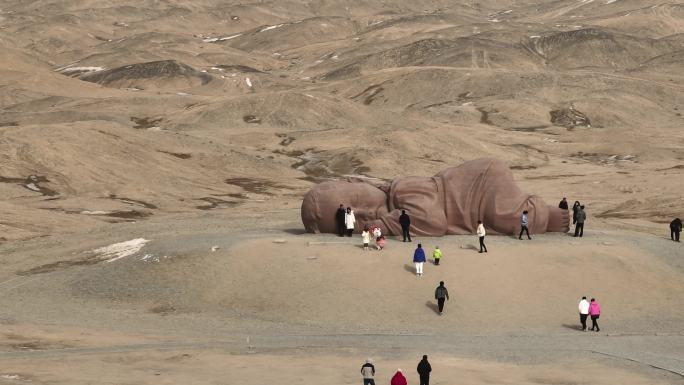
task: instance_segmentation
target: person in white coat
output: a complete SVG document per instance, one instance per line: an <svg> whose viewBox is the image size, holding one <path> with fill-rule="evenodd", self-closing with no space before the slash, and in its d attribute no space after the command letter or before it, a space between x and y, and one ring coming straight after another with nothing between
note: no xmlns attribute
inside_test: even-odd
<svg viewBox="0 0 684 385"><path fill-rule="evenodd" d="M584 295L578 305L579 309L580 320L582 327L582 331L586 331L587 325L586 323L589 312L590 304L586 297Z"/></svg>
<svg viewBox="0 0 684 385"><path fill-rule="evenodd" d="M478 220L477 233L479 240L479 244L480 248L479 253L487 252L487 249L485 245L484 240L486 233L485 228L482 222L483 221Z"/></svg>
<svg viewBox="0 0 684 385"><path fill-rule="evenodd" d="M369 230L366 226L361 234L362 238L364 252L365 251L369 250L369 244L371 235Z"/></svg>
<svg viewBox="0 0 684 385"><path fill-rule="evenodd" d="M347 211L345 216L345 220L346 232L347 236L350 237L352 236L355 226L356 221L354 213L351 208L352 207L347 207Z"/></svg>

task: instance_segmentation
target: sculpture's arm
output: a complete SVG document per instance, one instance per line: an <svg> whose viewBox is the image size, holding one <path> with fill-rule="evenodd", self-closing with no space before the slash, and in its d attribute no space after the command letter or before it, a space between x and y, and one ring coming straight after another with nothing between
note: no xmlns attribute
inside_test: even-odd
<svg viewBox="0 0 684 385"><path fill-rule="evenodd" d="M485 158L466 162L459 166L450 168L436 175L441 178L448 192L446 200L447 214L449 221L449 234L474 233L478 220L482 220L486 228L492 233L511 234L520 230L520 216L524 210L529 211L529 230L534 233L543 233L549 231L567 231L569 227L567 211L546 204L542 198L523 192L516 183L510 170L506 164L498 160Z"/></svg>
<svg viewBox="0 0 684 385"><path fill-rule="evenodd" d="M382 229L384 234L395 235L401 235L402 231L399 219L402 210L406 210L411 220L410 230L411 234L426 236L440 236L446 234L447 228L447 220L444 209L444 192L439 182L433 178L406 177L394 179L389 192L389 205L390 211L384 215L380 215L376 221L372 221L371 225L377 225Z"/></svg>

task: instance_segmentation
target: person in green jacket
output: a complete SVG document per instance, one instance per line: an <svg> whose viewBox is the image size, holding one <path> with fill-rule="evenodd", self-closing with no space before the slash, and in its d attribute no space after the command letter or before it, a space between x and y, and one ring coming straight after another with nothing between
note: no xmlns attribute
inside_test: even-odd
<svg viewBox="0 0 684 385"><path fill-rule="evenodd" d="M441 257L442 257L442 252L439 247L440 246L436 246L434 251L433 252L434 265L439 265Z"/></svg>

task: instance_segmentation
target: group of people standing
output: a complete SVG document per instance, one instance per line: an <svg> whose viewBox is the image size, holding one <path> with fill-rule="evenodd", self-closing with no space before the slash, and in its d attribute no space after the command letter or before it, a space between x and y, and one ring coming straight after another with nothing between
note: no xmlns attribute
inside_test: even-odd
<svg viewBox="0 0 684 385"><path fill-rule="evenodd" d="M419 385L429 385L429 381L432 368L428 360L428 356L424 354L422 359L418 364L416 369L419 376ZM361 368L361 373L363 377L363 385L375 385L375 379L376 371L372 359L368 358ZM390 385L408 385L408 382L401 369L397 369L397 370L390 380Z"/></svg>
<svg viewBox="0 0 684 385"><path fill-rule="evenodd" d="M572 208L573 214L573 225L575 225L574 237L583 237L584 224L586 220L585 206L578 201L575 201ZM521 228L518 239L522 240L523 233L525 234L530 241L532 239L529 232L529 224L528 211L524 210L520 218L520 226ZM558 206L560 209L569 210L568 202L566 197L563 197ZM480 252L482 252L482 245L481 247ZM479 228L478 230L478 236L479 234ZM486 253L486 246L485 251Z"/></svg>
<svg viewBox="0 0 684 385"><path fill-rule="evenodd" d="M376 250L383 250L385 246L385 239L380 228L375 226L371 227L366 226L362 232L361 236L363 244L363 248L365 251L369 250L369 246L371 239L371 235L375 239L376 243Z"/></svg>
<svg viewBox="0 0 684 385"><path fill-rule="evenodd" d="M573 224L575 227L574 233L574 237L583 237L584 224L586 220L587 216L585 211L585 206L580 203L579 201L575 201L572 206L573 216ZM563 197L558 207L561 209L568 210L568 205L567 198Z"/></svg>

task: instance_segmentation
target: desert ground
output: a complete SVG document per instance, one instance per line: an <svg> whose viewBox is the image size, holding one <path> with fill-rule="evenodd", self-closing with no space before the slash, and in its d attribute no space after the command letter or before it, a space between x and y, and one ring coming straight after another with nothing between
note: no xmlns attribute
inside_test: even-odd
<svg viewBox="0 0 684 385"><path fill-rule="evenodd" d="M401 0L155 1L4 0L0 10L0 384L182 384L361 384L360 366L371 356L378 371L376 383L385 383L401 367L412 385L418 381L414 365L427 353L434 368L432 384L684 384L684 246L670 240L668 222L684 215L684 4L645 0L431 0L418 2ZM555 205L563 195L586 205L588 218L583 239L562 233L535 234L530 242L507 236L487 236L488 254L478 254L476 236L416 237L411 245L391 236L384 251L362 251L359 239L305 233L300 216L301 197L318 182L353 176L381 182L408 175L431 176L447 167L481 157L499 158L508 164L521 188ZM578 331L577 301L584 295L597 298L602 306L601 333ZM411 259L417 241L429 251L438 244L446 254L440 267L428 263L421 279L414 274ZM440 280L445 280L451 296L444 315L438 316L432 293Z"/></svg>

